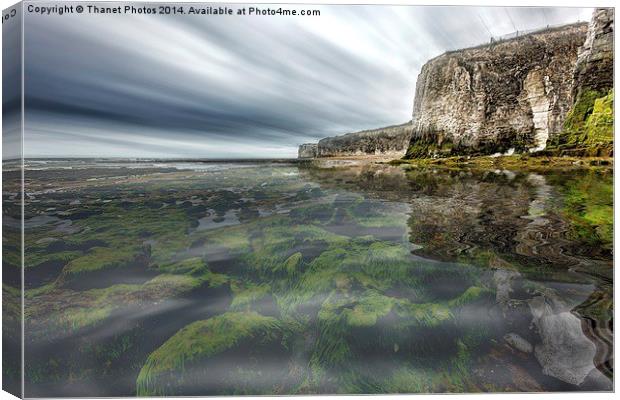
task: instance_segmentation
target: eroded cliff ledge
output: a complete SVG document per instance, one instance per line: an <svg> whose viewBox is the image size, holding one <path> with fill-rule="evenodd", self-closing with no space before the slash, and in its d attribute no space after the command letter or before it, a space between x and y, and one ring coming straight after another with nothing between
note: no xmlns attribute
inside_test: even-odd
<svg viewBox="0 0 620 400"><path fill-rule="evenodd" d="M573 103L572 94L572 81L579 48L585 43L588 25L581 23L536 32L509 40L457 51L448 52L427 62L423 67L417 81L413 114L413 131L411 141L406 157L411 158L459 155L483 155L488 154L538 151L544 149L548 140L562 131L564 120Z"/></svg>
<svg viewBox="0 0 620 400"><path fill-rule="evenodd" d="M378 155L399 158L404 156L409 144L411 135L411 121L404 124L397 125L376 129L350 133L340 136L326 138L319 141L317 146L316 157L329 157L348 156L371 155Z"/></svg>

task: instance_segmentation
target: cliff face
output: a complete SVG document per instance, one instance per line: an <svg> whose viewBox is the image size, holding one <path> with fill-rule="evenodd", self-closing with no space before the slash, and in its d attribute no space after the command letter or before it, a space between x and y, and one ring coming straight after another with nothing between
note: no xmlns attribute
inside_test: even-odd
<svg viewBox="0 0 620 400"><path fill-rule="evenodd" d="M572 89L572 94L574 101L571 109L567 115L562 134L552 139L549 144L549 150L561 155L572 155L609 156L613 155L613 89L614 47L613 39L614 23L614 9L596 9L589 25L585 42L579 50L578 57L575 65Z"/></svg>
<svg viewBox="0 0 620 400"><path fill-rule="evenodd" d="M314 143L307 143L299 146L298 153L298 158L315 158L317 155L317 149L318 145Z"/></svg>
<svg viewBox="0 0 620 400"><path fill-rule="evenodd" d="M354 155L383 155L400 158L404 155L408 147L411 135L411 122L407 123L378 129L350 133L340 136L326 138L319 141L317 148L317 157L351 156Z"/></svg>
<svg viewBox="0 0 620 400"><path fill-rule="evenodd" d="M577 61L575 67L573 87L573 94L577 103L584 91L593 90L604 93L613 87L613 78L614 42L613 38L614 24L614 9L597 9L594 13L591 21L589 25L585 42L579 50Z"/></svg>
<svg viewBox="0 0 620 400"><path fill-rule="evenodd" d="M558 28L545 30L509 40L443 54L424 65L417 81L413 114L413 132L407 156L411 158L460 154L485 154L538 151L544 149L549 138L561 132L565 117L572 105L572 81L579 48L585 43L587 24L574 24Z"/></svg>

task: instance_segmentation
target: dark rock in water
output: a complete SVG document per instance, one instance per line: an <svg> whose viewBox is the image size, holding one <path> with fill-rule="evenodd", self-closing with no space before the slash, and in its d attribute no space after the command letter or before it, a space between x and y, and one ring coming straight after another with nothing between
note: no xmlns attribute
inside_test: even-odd
<svg viewBox="0 0 620 400"><path fill-rule="evenodd" d="M240 222L243 222L251 220L258 218L260 214L258 210L254 208L244 207L239 211L238 216Z"/></svg>

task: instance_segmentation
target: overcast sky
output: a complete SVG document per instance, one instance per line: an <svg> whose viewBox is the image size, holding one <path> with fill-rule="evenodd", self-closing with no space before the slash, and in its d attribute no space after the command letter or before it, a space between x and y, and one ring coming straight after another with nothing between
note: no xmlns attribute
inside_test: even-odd
<svg viewBox="0 0 620 400"><path fill-rule="evenodd" d="M342 133L410 121L415 84L420 68L427 60L448 50L489 42L490 34L498 35L555 24L589 20L592 9L558 8L505 8L374 6L291 6L287 9L320 9L320 17L250 16L79 15L41 16L26 13L25 55L26 95L25 153L27 157L97 156L104 157L199 157L203 158L294 157L299 144Z"/></svg>

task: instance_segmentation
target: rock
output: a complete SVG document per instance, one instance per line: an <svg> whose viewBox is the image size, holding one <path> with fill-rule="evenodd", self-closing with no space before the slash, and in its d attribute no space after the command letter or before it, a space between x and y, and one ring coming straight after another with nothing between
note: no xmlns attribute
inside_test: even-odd
<svg viewBox="0 0 620 400"><path fill-rule="evenodd" d="M568 311L554 300L541 295L533 298L529 301L534 323L538 329L541 339L541 343L535 345L534 355L543 368L543 373L574 385L581 385L595 367L593 362L596 352L596 348L594 344L583 332L580 319Z"/></svg>
<svg viewBox="0 0 620 400"><path fill-rule="evenodd" d="M309 146L316 146L316 157L358 156L362 155L378 155L399 158L404 155L408 146L411 135L411 124L408 122L404 124L397 125L376 129L350 133L339 136L326 138L319 141L318 145L303 144L299 147L299 158L307 158L314 150Z"/></svg>
<svg viewBox="0 0 620 400"><path fill-rule="evenodd" d="M298 158L315 158L317 155L317 149L318 145L316 144L311 143L307 143L299 146L298 153Z"/></svg>
<svg viewBox="0 0 620 400"><path fill-rule="evenodd" d="M527 353L531 353L533 350L533 346L525 339L515 333L509 333L504 336L504 340L512 347L522 352Z"/></svg>
<svg viewBox="0 0 620 400"><path fill-rule="evenodd" d="M400 158L405 154L411 135L411 125L409 121L408 123L378 129L356 132L334 137L326 138L319 141L317 155L320 157L362 155L386 155Z"/></svg>
<svg viewBox="0 0 620 400"><path fill-rule="evenodd" d="M604 93L613 87L614 49L613 35L614 35L614 8L608 8L606 9L596 9L589 25L585 42L579 50L574 73L574 79L572 89L576 104L579 100L586 90L593 90L599 92Z"/></svg>
<svg viewBox="0 0 620 400"><path fill-rule="evenodd" d="M417 79L413 115L413 134L407 154L408 158L456 155L482 155L487 154L537 151L543 149L549 137L561 131L565 116L572 104L572 78L578 50L586 38L587 24L579 23L539 31L511 39L466 49L448 52L431 60L424 65Z"/></svg>
<svg viewBox="0 0 620 400"><path fill-rule="evenodd" d="M510 300L510 293L513 291L512 286L514 280L521 277L520 273L510 270L499 269L494 272L493 279L494 283L496 287L496 300L504 312Z"/></svg>
<svg viewBox="0 0 620 400"><path fill-rule="evenodd" d="M573 103L564 123L564 131L548 143L548 151L559 155L580 156L594 156L611 157L613 153L614 127L613 100L613 81L614 59L613 43L614 27L614 9L596 9L589 25L586 39L584 44L579 50L574 72L572 91Z"/></svg>

